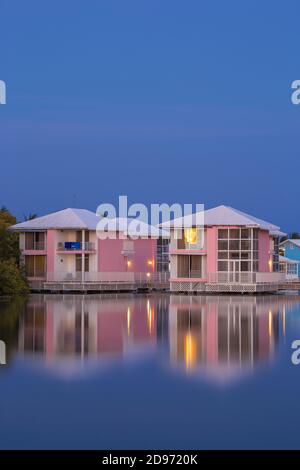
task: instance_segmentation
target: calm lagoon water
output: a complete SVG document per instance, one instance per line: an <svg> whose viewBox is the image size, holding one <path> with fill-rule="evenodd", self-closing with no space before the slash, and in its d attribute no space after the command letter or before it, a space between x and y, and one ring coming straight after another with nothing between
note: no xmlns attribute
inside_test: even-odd
<svg viewBox="0 0 300 470"><path fill-rule="evenodd" d="M300 366L293 365L291 343L300 337L300 297L292 295L246 297L208 296L131 295L76 296L34 295L27 301L0 302L0 339L6 342L6 365L0 365L0 447L4 449L75 448L120 449L267 448L300 448Z"/></svg>

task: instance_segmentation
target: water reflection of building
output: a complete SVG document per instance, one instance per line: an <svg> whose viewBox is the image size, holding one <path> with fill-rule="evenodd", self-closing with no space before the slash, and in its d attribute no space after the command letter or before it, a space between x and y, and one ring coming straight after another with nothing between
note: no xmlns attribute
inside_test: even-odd
<svg viewBox="0 0 300 470"><path fill-rule="evenodd" d="M278 342L280 333L284 334L285 324L285 311L288 300L282 296L246 297L219 297L205 296L201 297L171 296L169 315L170 349L171 361L178 366L182 366L185 370L206 373L218 379L223 379L239 373L271 357Z"/></svg>
<svg viewBox="0 0 300 470"><path fill-rule="evenodd" d="M125 357L132 359L141 359L149 352L158 354L162 359L167 357L172 366L202 376L209 375L218 380L227 380L269 360L273 355L280 339L285 334L289 309L293 310L299 303L299 297L271 296L185 296L171 295L140 296L122 295L85 296L77 295L32 295L24 311L19 317L18 348L31 363L37 362L52 368L55 372L68 376L97 365L110 365L111 361Z"/></svg>
<svg viewBox="0 0 300 470"><path fill-rule="evenodd" d="M159 298L124 296L119 297L113 296L105 296L101 298L97 296L50 296L33 296L28 303L26 310L21 319L19 334L19 350L37 355L41 354L47 358L57 358L81 356L119 356L138 348L146 348L156 343L156 316L157 308L160 304Z"/></svg>

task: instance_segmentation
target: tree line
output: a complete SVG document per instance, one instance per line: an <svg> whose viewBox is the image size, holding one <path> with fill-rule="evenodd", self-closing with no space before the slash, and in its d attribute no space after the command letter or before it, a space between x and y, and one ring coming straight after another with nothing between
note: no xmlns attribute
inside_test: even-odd
<svg viewBox="0 0 300 470"><path fill-rule="evenodd" d="M20 255L18 234L10 231L9 227L17 223L16 218L5 207L1 207L0 210L0 296L25 295L29 292L29 290L25 275L24 269L20 264Z"/></svg>

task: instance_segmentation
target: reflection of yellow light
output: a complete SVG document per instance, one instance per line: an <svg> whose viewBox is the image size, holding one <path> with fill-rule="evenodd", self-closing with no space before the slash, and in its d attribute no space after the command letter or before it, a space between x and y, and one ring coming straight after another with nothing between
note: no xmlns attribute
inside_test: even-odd
<svg viewBox="0 0 300 470"><path fill-rule="evenodd" d="M146 274L148 278L152 275L148 272L146 273L148 274Z"/></svg>
<svg viewBox="0 0 300 470"><path fill-rule="evenodd" d="M131 318L131 311L129 306L127 309L127 328L128 334L130 334Z"/></svg>
<svg viewBox="0 0 300 470"><path fill-rule="evenodd" d="M148 260L148 265L151 266L153 265L153 261L152 260Z"/></svg>
<svg viewBox="0 0 300 470"><path fill-rule="evenodd" d="M270 309L269 311L268 324L268 328L269 336L271 339L273 332L273 321L272 312Z"/></svg>
<svg viewBox="0 0 300 470"><path fill-rule="evenodd" d="M188 228L184 230L184 239L186 243L191 244L196 244L198 240L198 233L196 228Z"/></svg>
<svg viewBox="0 0 300 470"><path fill-rule="evenodd" d="M194 337L190 332L185 335L184 340L184 352L186 370L191 368L196 364L197 354L197 345Z"/></svg>
<svg viewBox="0 0 300 470"><path fill-rule="evenodd" d="M151 334L153 330L154 314L154 312L152 308L151 307L149 300L147 300L147 318L149 333Z"/></svg>
<svg viewBox="0 0 300 470"><path fill-rule="evenodd" d="M269 270L271 273L273 270L273 262L271 257L268 262Z"/></svg>
<svg viewBox="0 0 300 470"><path fill-rule="evenodd" d="M133 261L129 260L127 262L127 267L131 267L132 266L132 262Z"/></svg>

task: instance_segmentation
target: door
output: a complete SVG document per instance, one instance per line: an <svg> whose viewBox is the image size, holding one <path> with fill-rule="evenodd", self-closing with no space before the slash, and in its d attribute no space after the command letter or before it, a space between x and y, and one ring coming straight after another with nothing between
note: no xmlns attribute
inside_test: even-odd
<svg viewBox="0 0 300 470"><path fill-rule="evenodd" d="M233 261L229 261L229 282L238 283L239 281L240 266L240 262L235 260Z"/></svg>

